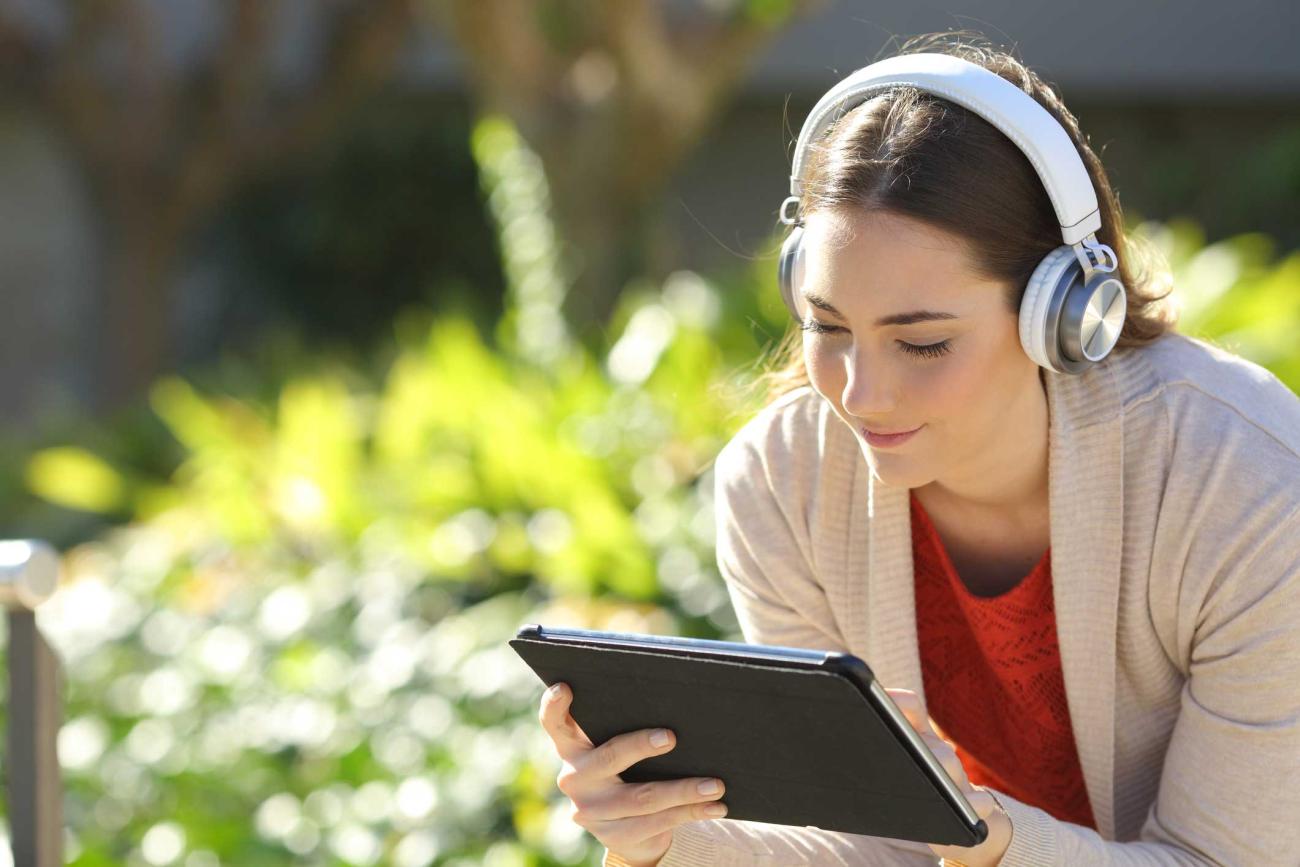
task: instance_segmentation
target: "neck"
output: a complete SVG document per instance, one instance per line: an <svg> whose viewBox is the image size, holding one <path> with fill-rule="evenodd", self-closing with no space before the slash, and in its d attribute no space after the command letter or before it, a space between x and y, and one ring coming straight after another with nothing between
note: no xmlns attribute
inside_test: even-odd
<svg viewBox="0 0 1300 867"><path fill-rule="evenodd" d="M916 490L924 505L927 501L957 509L1001 513L1010 517L1040 514L1047 507L1049 491L1049 471L1048 454L1050 415L1041 370L1039 376L1040 389L1024 389L1022 399L1007 407L1002 416L1001 433L977 451L975 460L965 462L960 472L934 481Z"/></svg>

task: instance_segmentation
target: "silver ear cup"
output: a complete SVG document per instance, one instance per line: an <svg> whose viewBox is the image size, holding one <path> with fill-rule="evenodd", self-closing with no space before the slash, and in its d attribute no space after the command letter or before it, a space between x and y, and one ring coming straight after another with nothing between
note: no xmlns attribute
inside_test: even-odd
<svg viewBox="0 0 1300 867"><path fill-rule="evenodd" d="M795 300L795 294L802 282L804 274L804 260L805 254L801 244L803 226L796 225L784 242L778 265L778 281L783 301L795 321L801 321L802 317Z"/></svg>
<svg viewBox="0 0 1300 867"><path fill-rule="evenodd" d="M1059 327L1061 351L1072 360L1095 363L1106 357L1118 341L1126 316L1126 293L1120 281L1110 274L1098 273L1083 286L1072 289L1065 302Z"/></svg>
<svg viewBox="0 0 1300 867"><path fill-rule="evenodd" d="M1044 258L1030 279L1022 300L1019 324L1022 345L1029 357L1041 366L1059 373L1079 374L1105 357L1115 345L1123 328L1126 312L1126 294L1120 281L1108 272L1092 272L1087 281L1071 246L1060 246Z"/></svg>

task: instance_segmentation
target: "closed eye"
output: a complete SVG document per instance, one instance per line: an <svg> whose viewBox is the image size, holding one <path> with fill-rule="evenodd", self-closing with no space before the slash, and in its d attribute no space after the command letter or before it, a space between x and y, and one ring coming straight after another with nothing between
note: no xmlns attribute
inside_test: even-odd
<svg viewBox="0 0 1300 867"><path fill-rule="evenodd" d="M839 326L831 326L814 319L809 319L800 323L800 328L805 331L813 333L826 334L839 332L846 330Z"/></svg>
<svg viewBox="0 0 1300 867"><path fill-rule="evenodd" d="M946 354L951 351L951 340L944 340L931 344L913 344L902 341L896 341L902 351L913 355L930 358L938 357ZM831 334L847 331L843 327L839 326L828 325L815 319L810 319L800 323L800 328L805 331L817 334Z"/></svg>
<svg viewBox="0 0 1300 867"><path fill-rule="evenodd" d="M951 343L947 339L933 344L920 345L907 343L902 341L897 341L902 350L911 354L932 358L938 357L946 354L951 351Z"/></svg>

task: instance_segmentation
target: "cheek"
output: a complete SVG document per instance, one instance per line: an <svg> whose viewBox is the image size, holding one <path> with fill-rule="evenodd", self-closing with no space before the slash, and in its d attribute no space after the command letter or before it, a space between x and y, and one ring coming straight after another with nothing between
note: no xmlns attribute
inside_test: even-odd
<svg viewBox="0 0 1300 867"><path fill-rule="evenodd" d="M996 398L1002 377L988 365L988 358L960 351L928 364L915 365L907 384L908 402L918 418L938 422L951 422L954 427L965 427L973 420L989 412L997 413L1000 409Z"/></svg>
<svg viewBox="0 0 1300 867"><path fill-rule="evenodd" d="M803 345L804 362L811 383L815 391L823 396L834 400L836 405L843 391L845 369L838 353L827 349L824 341L819 341L815 336L805 334Z"/></svg>
<svg viewBox="0 0 1300 867"><path fill-rule="evenodd" d="M961 415L968 411L974 400L978 396L982 383L977 367L956 358L946 358L936 363L923 366L915 373L909 392L927 407L933 409L936 415Z"/></svg>

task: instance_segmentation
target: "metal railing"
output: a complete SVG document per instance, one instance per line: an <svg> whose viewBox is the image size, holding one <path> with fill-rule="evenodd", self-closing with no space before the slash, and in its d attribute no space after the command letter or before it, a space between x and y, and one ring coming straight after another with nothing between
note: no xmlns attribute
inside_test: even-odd
<svg viewBox="0 0 1300 867"><path fill-rule="evenodd" d="M32 540L0 541L0 600L8 610L8 661L7 800L14 867L55 867L62 864L63 823L61 778L57 755L57 737L61 722L61 673L56 656L36 626L35 608L56 591L60 558L48 544Z"/></svg>

